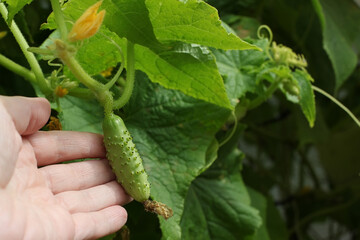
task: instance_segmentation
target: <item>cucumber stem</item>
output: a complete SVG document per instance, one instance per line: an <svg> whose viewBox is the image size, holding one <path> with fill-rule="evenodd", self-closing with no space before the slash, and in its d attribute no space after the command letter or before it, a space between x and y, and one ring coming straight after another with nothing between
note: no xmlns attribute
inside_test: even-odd
<svg viewBox="0 0 360 240"><path fill-rule="evenodd" d="M360 122L354 114L345 106L339 101L335 98L323 90L313 85L312 84L312 89L317 92L328 98L342 109L351 117L356 124L360 127Z"/></svg>
<svg viewBox="0 0 360 240"><path fill-rule="evenodd" d="M54 15L57 26L60 33L61 38L64 42L66 40L68 33L64 17L62 13L61 7L59 1L60 0L50 0Z"/></svg>
<svg viewBox="0 0 360 240"><path fill-rule="evenodd" d="M11 71L21 76L32 83L36 83L36 78L33 72L22 66L16 63L10 59L1 54L0 55L0 65L1 65Z"/></svg>
<svg viewBox="0 0 360 240"><path fill-rule="evenodd" d="M277 78L268 88L265 93L258 96L258 97L251 101L249 105L248 106L248 110L254 109L255 108L262 104L265 101L276 91L280 83L280 82Z"/></svg>
<svg viewBox="0 0 360 240"><path fill-rule="evenodd" d="M134 88L135 76L135 58L134 45L131 41L127 40L127 54L126 59L127 57L126 76L126 84L123 93L120 98L114 101L113 109L119 109L123 107L129 100L132 94L133 88Z"/></svg>
<svg viewBox="0 0 360 240"><path fill-rule="evenodd" d="M105 114L110 114L114 110L112 109L113 103L113 98L111 93L105 86L94 79L84 70L75 58L71 52L69 52L67 44L58 39L54 41L56 46L57 55L62 61L67 66L77 79L92 91L99 102L104 108Z"/></svg>
<svg viewBox="0 0 360 240"><path fill-rule="evenodd" d="M228 136L226 136L226 137L223 141L219 143L219 148L228 142L233 136L237 129L237 126L238 120L235 114L235 110L234 109L231 113L234 119L234 124L233 128Z"/></svg>

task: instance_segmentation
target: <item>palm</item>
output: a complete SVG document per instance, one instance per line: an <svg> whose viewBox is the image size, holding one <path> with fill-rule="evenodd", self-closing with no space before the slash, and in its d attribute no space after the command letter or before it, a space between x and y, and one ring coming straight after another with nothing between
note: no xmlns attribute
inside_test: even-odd
<svg viewBox="0 0 360 240"><path fill-rule="evenodd" d="M119 229L126 221L126 211L119 205L124 204L130 200L120 185L116 183L106 160L95 160L66 164L53 164L59 162L81 158L103 158L105 153L102 143L102 137L97 134L73 132L39 132L35 131L43 124L44 120L34 124L30 118L27 126L21 129L21 122L7 125L0 121L0 146L5 147L0 154L0 207L1 211L0 220L0 239L92 239L107 235ZM5 114L1 110L1 98L0 101L0 115ZM15 119L5 115L5 119Z"/></svg>
<svg viewBox="0 0 360 240"><path fill-rule="evenodd" d="M22 232L17 232L19 238L26 236L30 238L49 239L57 237L63 239L71 239L75 237L74 220L70 213L61 203L55 196L49 187L46 179L41 170L37 168L33 149L29 145L28 141L24 141L20 156L24 156L18 160L14 174L8 185L7 190L9 194L5 196L10 197L9 201L13 203L14 207L7 209L10 219L14 219L11 224L22 230Z"/></svg>

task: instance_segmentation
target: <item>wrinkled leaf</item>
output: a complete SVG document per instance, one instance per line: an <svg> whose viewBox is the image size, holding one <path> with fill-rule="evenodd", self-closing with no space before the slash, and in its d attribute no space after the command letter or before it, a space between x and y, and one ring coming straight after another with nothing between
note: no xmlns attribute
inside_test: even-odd
<svg viewBox="0 0 360 240"><path fill-rule="evenodd" d="M189 239L193 238L198 239L243 239L247 236L252 235L259 226L261 221L256 210L250 206L249 202L241 201L243 197L242 194L246 194L246 189L239 174L238 178L226 176L222 178L218 179L199 178L194 181L187 195L185 212L182 219L183 235L184 239Z"/></svg>
<svg viewBox="0 0 360 240"><path fill-rule="evenodd" d="M181 223L183 235L183 239L244 239L247 237L252 237L261 224L261 220L258 214L258 211L251 207L251 201L243 181L240 173L242 153L237 148L237 140L239 136L243 131L243 126L239 126L232 138L220 149L218 158L210 168L193 181L187 195L184 212Z"/></svg>
<svg viewBox="0 0 360 240"><path fill-rule="evenodd" d="M216 58L216 62L220 73L224 78L226 91L231 103L234 107L237 103L237 99L244 96L248 92L255 93L259 91L259 87L256 83L257 74L261 69L261 67L268 58L265 51L246 50L240 51L237 50L227 51L213 49L212 51ZM268 41L265 39L254 42L254 45L258 46L264 50L268 44Z"/></svg>

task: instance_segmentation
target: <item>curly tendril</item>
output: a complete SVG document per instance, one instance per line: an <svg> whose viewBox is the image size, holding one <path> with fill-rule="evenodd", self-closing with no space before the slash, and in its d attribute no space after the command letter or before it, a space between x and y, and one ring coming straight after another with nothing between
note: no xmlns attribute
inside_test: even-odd
<svg viewBox="0 0 360 240"><path fill-rule="evenodd" d="M271 43L273 39L273 34L269 26L265 25L261 25L258 29L257 31L257 35L259 39L264 39L265 37L265 35L260 33L262 32L260 31L264 30L267 31L267 32L269 36L269 43Z"/></svg>

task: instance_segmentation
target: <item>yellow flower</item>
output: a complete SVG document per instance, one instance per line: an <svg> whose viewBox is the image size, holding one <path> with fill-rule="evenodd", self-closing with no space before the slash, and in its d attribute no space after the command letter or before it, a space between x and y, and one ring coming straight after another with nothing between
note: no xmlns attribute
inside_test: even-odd
<svg viewBox="0 0 360 240"><path fill-rule="evenodd" d="M57 95L59 97L63 97L68 94L69 90L68 92L68 89L64 88L63 87L59 85L59 86L56 87L54 93L55 91L55 95Z"/></svg>
<svg viewBox="0 0 360 240"><path fill-rule="evenodd" d="M100 73L103 77L107 77L111 76L113 69L113 67L111 67L105 70Z"/></svg>
<svg viewBox="0 0 360 240"><path fill-rule="evenodd" d="M101 25L105 15L105 10L103 10L98 13L97 12L99 8L102 3L102 1L100 1L89 7L75 23L73 27L68 36L69 41L76 41L85 39L90 37L94 35L99 29Z"/></svg>

